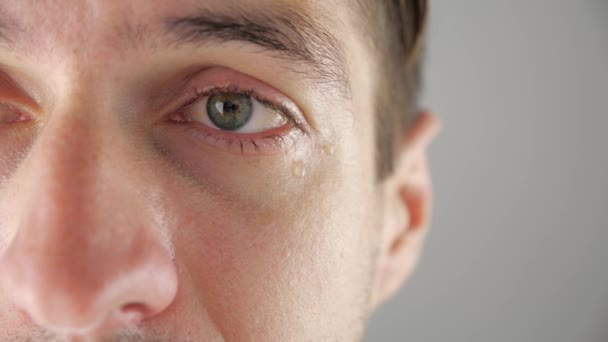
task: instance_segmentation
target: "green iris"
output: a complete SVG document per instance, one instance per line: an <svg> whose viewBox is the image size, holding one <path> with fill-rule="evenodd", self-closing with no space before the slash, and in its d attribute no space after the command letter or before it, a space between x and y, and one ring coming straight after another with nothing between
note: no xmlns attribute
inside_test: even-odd
<svg viewBox="0 0 608 342"><path fill-rule="evenodd" d="M207 110L210 120L219 128L223 130L236 130L244 126L249 120L251 118L253 106L251 97L247 95L232 93L220 93L211 96L208 100L207 105Z"/></svg>

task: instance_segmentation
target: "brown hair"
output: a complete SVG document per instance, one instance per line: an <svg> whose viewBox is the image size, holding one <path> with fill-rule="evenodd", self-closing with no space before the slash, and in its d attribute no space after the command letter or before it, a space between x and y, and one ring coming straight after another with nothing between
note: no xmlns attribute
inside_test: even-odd
<svg viewBox="0 0 608 342"><path fill-rule="evenodd" d="M405 132L416 117L418 110L418 99L422 83L423 49L428 8L426 0L358 0L360 8L366 20L371 26L367 26L372 47L378 54L380 79L377 85L376 119L377 172L379 179L383 179L393 171L396 148Z"/></svg>

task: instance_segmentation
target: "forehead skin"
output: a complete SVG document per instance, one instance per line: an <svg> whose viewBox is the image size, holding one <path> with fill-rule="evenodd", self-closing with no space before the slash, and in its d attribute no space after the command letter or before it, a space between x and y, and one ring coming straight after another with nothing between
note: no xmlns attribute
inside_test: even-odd
<svg viewBox="0 0 608 342"><path fill-rule="evenodd" d="M39 3L25 1L3 2L0 7L0 51L3 56L2 62L8 70L17 65L15 72L23 77L21 84L28 85L29 79L27 72L33 74L57 70L59 83L52 84L48 78L46 87L67 87L66 92L74 91L68 87L76 85L83 90L83 83L67 79L77 77L97 78L96 72L108 75L108 71L116 71L117 77L127 74L133 74L133 63L137 63L140 74L133 78L135 83L149 81L149 77L160 77L165 70L168 58L180 58L189 53L186 48L179 52L166 46L168 42L166 32L167 18L188 16L201 12L221 15L234 12L270 14L280 18L283 13L300 13L316 30L331 37L332 41L317 43L317 50L336 50L335 54L329 53L319 64L336 64L342 67L341 73L348 77L345 94L360 86L359 82L366 82L376 70L370 61L373 57L363 46L358 33L351 28L359 21L355 15L348 15L352 10L336 10L345 6L338 1L244 1L238 0L216 1L133 1L117 2L88 1L76 2L58 1ZM282 72L281 78L296 78L309 81L297 89L293 83L285 91L301 92L311 85L319 90L330 91L330 96L314 100L331 101L342 87L331 84L341 76L331 77L337 72L331 68L311 73L311 69L298 62L286 61L280 56L269 61L271 53L259 54L259 49L250 48L246 56L241 45L242 56L236 58L230 49L216 49L205 51L207 60L211 62L232 58L239 64L251 58L256 77L277 79L274 66L278 64L289 72ZM31 92L39 97L38 101L53 100L44 96L44 89L32 88ZM317 95L303 93L301 97L309 99ZM356 114L360 108L345 108ZM283 18L286 22L292 18ZM355 73L351 69L356 65ZM122 82L126 80L111 79Z"/></svg>
<svg viewBox="0 0 608 342"><path fill-rule="evenodd" d="M78 259L93 262L88 277L104 283L102 276L132 262L115 252L129 249L127 242L154 235L171 253L178 280L177 294L165 311L146 321L136 330L143 338L202 341L349 341L361 338L367 313L368 293L379 222L374 174L373 99L374 69L347 9L339 1L245 0L136 0L40 1L16 0L0 2L0 73L19 89L12 95L0 85L0 97L10 97L39 114L41 124L24 133L0 134L0 241L0 254L32 234L40 245L50 243L65 255L66 270ZM177 131L154 125L165 103L193 70L211 66L256 79L289 98L302 112L310 133L296 136L291 150L267 156L244 156L204 146L190 146ZM312 18L320 31L331 35L339 46L324 48L340 52L347 90L341 89L327 58L320 60L320 69L276 51L243 41L210 41L203 44L167 44L166 18L201 13L255 12L291 10ZM24 318L7 294L0 294L0 339L40 339L56 335ZM67 244L58 232L81 234L87 248ZM95 336L118 337L119 331L98 331ZM102 237L111 233L123 237L106 244ZM44 214L34 209L49 208ZM74 273L73 283L81 281ZM294 170L303 165L305 172Z"/></svg>
<svg viewBox="0 0 608 342"><path fill-rule="evenodd" d="M344 22L345 19L335 15L335 2L262 0L257 2L236 0L218 1L183 0L170 2L161 0L144 1L140 0L126 1L118 4L113 1L108 2L88 1L73 2L57 1L31 4L28 0L20 2L3 2L0 6L0 43L7 43L22 56L32 56L38 53L54 51L63 53L84 54L94 62L110 60L125 49L134 49L143 46L149 49L155 49L163 40L162 33L167 30L167 18L192 16L202 14L219 18L233 14L250 16L262 20L267 16L287 21L293 19L292 14L298 14L307 20L309 25L330 36L341 36L349 24ZM61 56L57 53L46 57ZM301 26L299 22L292 22L296 26Z"/></svg>

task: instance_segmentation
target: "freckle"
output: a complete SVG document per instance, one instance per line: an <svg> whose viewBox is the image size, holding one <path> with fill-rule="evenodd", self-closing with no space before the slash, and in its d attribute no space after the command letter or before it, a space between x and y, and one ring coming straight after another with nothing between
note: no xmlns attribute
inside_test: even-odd
<svg viewBox="0 0 608 342"><path fill-rule="evenodd" d="M302 161L297 160L293 162L292 167L292 171L294 175L300 177L304 177L306 174L306 169L305 165L303 161Z"/></svg>

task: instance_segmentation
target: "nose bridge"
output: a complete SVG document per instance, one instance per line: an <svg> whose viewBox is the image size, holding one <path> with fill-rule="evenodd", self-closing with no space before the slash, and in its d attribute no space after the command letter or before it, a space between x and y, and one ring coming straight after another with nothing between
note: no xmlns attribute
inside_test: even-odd
<svg viewBox="0 0 608 342"><path fill-rule="evenodd" d="M65 194L64 198L58 198L60 202L72 198L77 200L95 185L95 170L99 163L98 148L95 144L95 138L96 132L87 125L84 118L68 118L60 121L49 123L45 130L43 138L38 145L39 149L34 151L34 164L39 163L39 170L44 170L44 175L38 179L47 187L51 187L47 193L59 196ZM53 182L46 182L47 178L53 179Z"/></svg>
<svg viewBox="0 0 608 342"><path fill-rule="evenodd" d="M131 201L123 183L128 182L128 175L119 171L111 157L120 147L104 146L102 137L113 133L97 124L96 120L85 118L83 111L67 110L47 122L21 168L23 190L19 194L19 206L15 214L19 216L17 232L0 262L4 275L0 275L5 291L38 322L43 325L82 328L103 320L114 310L133 303L137 303L141 316L160 311L171 302L175 290L173 266L155 230L145 218L142 211ZM158 287L159 278L164 284Z"/></svg>
<svg viewBox="0 0 608 342"><path fill-rule="evenodd" d="M94 115L86 115L85 110L75 107L61 109L54 113L42 129L36 143L32 147L23 167L22 183L24 190L21 194L22 205L17 209L20 216L19 234L28 236L32 241L59 238L80 246L86 246L90 236L94 236L97 226L94 222L98 205L104 194L99 184L99 176L102 171L103 163L100 157L101 153L100 132L95 129Z"/></svg>
<svg viewBox="0 0 608 342"><path fill-rule="evenodd" d="M91 231L97 228L88 221L96 213L92 211L101 194L97 181L100 163L97 133L85 119L66 109L65 114L49 120L41 132L39 138L30 151L24 170L22 200L20 216L21 222L18 233L29 237L36 236L43 240L61 237L71 239L74 244L81 244L85 242L79 240L88 234L81 234L83 229Z"/></svg>

